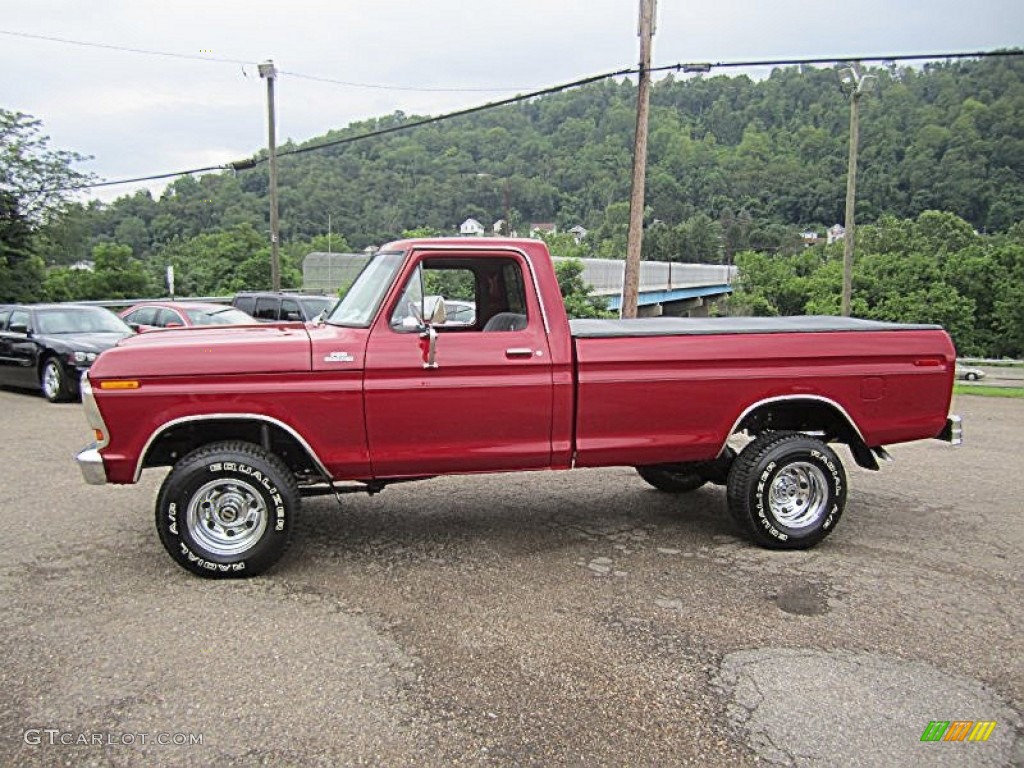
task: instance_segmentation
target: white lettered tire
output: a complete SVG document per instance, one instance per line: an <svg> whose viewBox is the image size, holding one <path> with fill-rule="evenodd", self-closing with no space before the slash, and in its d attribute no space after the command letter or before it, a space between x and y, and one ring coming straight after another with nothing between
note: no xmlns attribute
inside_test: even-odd
<svg viewBox="0 0 1024 768"><path fill-rule="evenodd" d="M822 441L804 434L789 432L768 432L760 435L745 447L733 463L727 482L727 498L730 512L737 523L757 545L774 549L804 549L812 547L829 535L840 519L846 503L847 480L843 466L835 453Z"/></svg>
<svg viewBox="0 0 1024 768"><path fill-rule="evenodd" d="M260 574L277 562L288 548L301 498L294 476L280 458L251 443L240 441L227 441L204 446L188 454L175 465L161 486L156 505L156 525L161 541L173 559L185 569L206 578L244 578Z"/></svg>

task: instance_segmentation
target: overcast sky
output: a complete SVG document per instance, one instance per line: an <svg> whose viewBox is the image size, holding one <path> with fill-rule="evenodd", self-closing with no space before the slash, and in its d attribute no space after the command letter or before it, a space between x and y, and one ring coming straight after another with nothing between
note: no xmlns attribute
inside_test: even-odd
<svg viewBox="0 0 1024 768"><path fill-rule="evenodd" d="M55 147L93 156L80 167L109 180L218 164L250 156L266 143L265 89L254 63L271 58L282 72L277 82L278 141L308 139L349 123L401 110L409 114L435 114L635 64L638 57L637 0L532 0L498 1L298 0L271 3L260 0L0 0L0 30L181 54L249 61L249 65L143 55L0 34L0 107L40 117ZM1024 3L1019 0L861 0L842 3L825 0L659 0L653 63L973 51L1024 45ZM297 78L287 72L392 88L351 87ZM137 188L127 184L97 193L108 200Z"/></svg>

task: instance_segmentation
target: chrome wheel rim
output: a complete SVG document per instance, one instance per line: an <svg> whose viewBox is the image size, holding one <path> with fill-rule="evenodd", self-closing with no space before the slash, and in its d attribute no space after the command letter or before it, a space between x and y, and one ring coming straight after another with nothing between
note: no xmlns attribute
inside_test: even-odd
<svg viewBox="0 0 1024 768"><path fill-rule="evenodd" d="M818 522L824 515L828 506L828 488L827 479L821 468L816 465L805 462L796 462L785 467L774 477L768 490L769 507L773 516L781 525L792 529L805 528Z"/></svg>
<svg viewBox="0 0 1024 768"><path fill-rule="evenodd" d="M53 399L58 395L60 388L60 372L55 362L51 361L45 366L43 376L43 390L48 399Z"/></svg>
<svg viewBox="0 0 1024 768"><path fill-rule="evenodd" d="M186 525L194 541L212 554L223 556L232 556L245 552L258 542L267 528L268 510L265 501L255 487L244 481L222 479L209 482L203 486L193 495L186 512Z"/></svg>

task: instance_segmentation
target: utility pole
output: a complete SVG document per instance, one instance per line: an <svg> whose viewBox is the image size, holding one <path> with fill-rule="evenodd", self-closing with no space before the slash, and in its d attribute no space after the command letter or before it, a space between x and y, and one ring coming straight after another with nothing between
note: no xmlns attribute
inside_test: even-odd
<svg viewBox="0 0 1024 768"><path fill-rule="evenodd" d="M277 72L271 59L257 66L261 78L267 79L268 127L269 185L271 243L271 275L272 289L276 291L281 289L279 240L279 231L277 181L276 131L275 116L274 82Z"/></svg>
<svg viewBox="0 0 1024 768"><path fill-rule="evenodd" d="M862 95L870 91L875 78L871 75L861 76L859 62L853 62L851 66L841 71L840 75L842 83L850 93L851 106L850 119L848 171L845 211L844 238L843 279L841 303L841 316L848 317L851 313L852 291L852 276L855 234L855 213L856 185L859 139L859 102Z"/></svg>
<svg viewBox="0 0 1024 768"><path fill-rule="evenodd" d="M650 79L650 71L652 40L655 30L656 0L639 0L640 67L638 89L633 171L627 249L620 314L621 318L632 318L637 316L645 189Z"/></svg>

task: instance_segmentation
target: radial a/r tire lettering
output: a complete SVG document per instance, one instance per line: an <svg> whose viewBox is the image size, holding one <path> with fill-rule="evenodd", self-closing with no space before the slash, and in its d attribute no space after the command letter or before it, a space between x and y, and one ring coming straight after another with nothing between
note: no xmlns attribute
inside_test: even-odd
<svg viewBox="0 0 1024 768"><path fill-rule="evenodd" d="M197 449L178 462L162 484L156 504L156 527L165 549L180 566L198 575L209 578L244 578L261 574L281 558L289 546L301 498L294 476L278 457L251 443L232 441L211 444Z"/></svg>
<svg viewBox="0 0 1024 768"><path fill-rule="evenodd" d="M737 457L729 473L727 492L729 511L739 526L757 545L774 549L804 549L812 547L829 535L841 518L846 502L847 481L844 469L836 454L822 441L800 433L786 432L768 432L757 437Z"/></svg>

